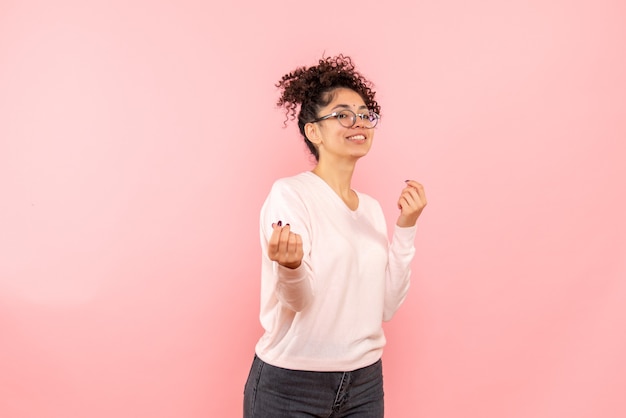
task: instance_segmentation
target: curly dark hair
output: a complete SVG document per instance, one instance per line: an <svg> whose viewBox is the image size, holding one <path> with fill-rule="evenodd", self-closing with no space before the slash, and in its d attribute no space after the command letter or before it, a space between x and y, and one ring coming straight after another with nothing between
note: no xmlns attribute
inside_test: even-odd
<svg viewBox="0 0 626 418"><path fill-rule="evenodd" d="M284 107L286 116L285 125L289 119L294 120L297 112L298 126L308 148L318 162L319 154L317 148L306 136L304 126L318 117L319 110L329 104L333 99L333 91L337 88L349 88L360 95L369 109L380 114L380 106L375 99L375 91L372 90L373 84L355 70L355 66L350 57L341 54L335 57L320 58L318 65L309 67L301 67L283 76L276 85L281 91L281 95L277 103L278 107Z"/></svg>

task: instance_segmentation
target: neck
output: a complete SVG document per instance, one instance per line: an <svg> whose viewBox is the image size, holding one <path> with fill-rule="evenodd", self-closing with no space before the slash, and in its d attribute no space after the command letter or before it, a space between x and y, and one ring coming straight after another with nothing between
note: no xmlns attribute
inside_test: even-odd
<svg viewBox="0 0 626 418"><path fill-rule="evenodd" d="M352 176L354 172L356 161L330 161L321 159L312 171L314 173L324 180L336 193L345 200L352 197L351 182Z"/></svg>

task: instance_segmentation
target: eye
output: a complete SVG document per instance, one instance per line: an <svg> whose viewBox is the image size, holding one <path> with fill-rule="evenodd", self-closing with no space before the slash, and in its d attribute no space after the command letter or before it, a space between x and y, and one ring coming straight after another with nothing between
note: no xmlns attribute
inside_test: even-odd
<svg viewBox="0 0 626 418"><path fill-rule="evenodd" d="M341 120L341 119L345 119L350 118L353 116L345 111L343 112L338 113L336 117Z"/></svg>

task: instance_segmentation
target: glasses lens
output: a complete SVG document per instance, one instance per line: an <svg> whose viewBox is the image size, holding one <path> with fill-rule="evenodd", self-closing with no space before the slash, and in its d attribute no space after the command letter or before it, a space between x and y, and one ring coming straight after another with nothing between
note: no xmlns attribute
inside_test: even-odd
<svg viewBox="0 0 626 418"><path fill-rule="evenodd" d="M342 126L349 128L353 126L355 124L356 118L356 114L349 110L344 110L340 112L339 112L336 117Z"/></svg>
<svg viewBox="0 0 626 418"><path fill-rule="evenodd" d="M377 113L373 112L370 112L362 116L363 118L363 125L367 128L373 128L378 123L378 119L379 117Z"/></svg>

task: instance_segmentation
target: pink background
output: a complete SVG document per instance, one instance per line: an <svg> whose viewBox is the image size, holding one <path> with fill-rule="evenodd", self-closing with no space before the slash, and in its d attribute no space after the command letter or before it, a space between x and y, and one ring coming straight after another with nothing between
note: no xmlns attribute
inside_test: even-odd
<svg viewBox="0 0 626 418"><path fill-rule="evenodd" d="M420 222L413 285L405 305L386 329L389 341L385 357L387 416L431 418L569 418L626 416L626 187L626 4L622 0L334 2L71 1L0 0L0 417L13 418L240 417L243 387L258 336L259 265L258 212L273 180L313 167L294 125L283 128L274 83L294 66L314 64L322 54L348 53L377 87L384 114L372 153L358 164L355 187L380 199L391 225L396 216L395 199L408 176L425 183L430 203Z"/></svg>

